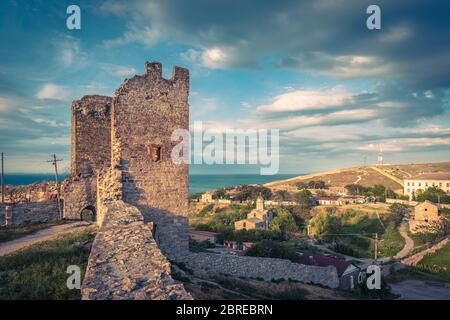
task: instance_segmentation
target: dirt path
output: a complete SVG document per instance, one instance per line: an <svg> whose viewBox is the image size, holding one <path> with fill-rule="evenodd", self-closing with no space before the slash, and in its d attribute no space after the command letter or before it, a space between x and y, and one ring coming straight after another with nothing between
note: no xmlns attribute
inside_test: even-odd
<svg viewBox="0 0 450 320"><path fill-rule="evenodd" d="M392 175L377 167L373 166L370 167L370 168L386 177L397 183L403 188L403 180L399 179L400 178L395 177Z"/></svg>
<svg viewBox="0 0 450 320"><path fill-rule="evenodd" d="M415 266L422 260L425 255L429 253L433 253L438 250L440 249L450 242L449 238L445 238L445 239L425 250L419 252L413 255L402 260L401 261L402 263L406 265Z"/></svg>
<svg viewBox="0 0 450 320"><path fill-rule="evenodd" d="M0 256L7 255L16 251L40 242L54 239L61 235L83 230L84 229L88 228L91 224L87 222L80 221L78 222L71 222L63 224L50 227L49 228L40 230L32 234L28 235L6 242L0 243Z"/></svg>
<svg viewBox="0 0 450 320"><path fill-rule="evenodd" d="M354 184L358 184L362 179L361 175L358 175L357 178L353 183Z"/></svg>
<svg viewBox="0 0 450 320"><path fill-rule="evenodd" d="M401 259L407 256L414 248L414 242L409 236L407 232L408 228L408 224L403 222L400 226L399 231L400 235L405 239L405 244L403 248L392 258L397 259Z"/></svg>

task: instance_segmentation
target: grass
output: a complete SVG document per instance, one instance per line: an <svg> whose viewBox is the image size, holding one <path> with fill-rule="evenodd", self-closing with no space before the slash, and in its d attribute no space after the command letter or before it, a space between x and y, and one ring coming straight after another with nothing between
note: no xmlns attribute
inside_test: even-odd
<svg viewBox="0 0 450 320"><path fill-rule="evenodd" d="M447 244L442 248L433 253L425 255L423 259L418 263L417 267L419 270L433 274L441 277L445 279L450 281L450 244Z"/></svg>
<svg viewBox="0 0 450 320"><path fill-rule="evenodd" d="M381 256L388 257L396 255L405 245L405 241L393 224L390 224L386 229L386 230L382 236L379 248L379 252Z"/></svg>
<svg viewBox="0 0 450 320"><path fill-rule="evenodd" d="M86 267L89 254L89 249L84 248L84 244L93 240L94 234L90 231L86 230L81 232L67 235L56 240L43 242L39 243L10 255L6 256L0 257L0 300L15 299L26 300L30 299L35 300L57 300L80 299L80 290L69 290L66 286L66 282L69 275L66 272L68 265L78 265L82 271L82 278Z"/></svg>
<svg viewBox="0 0 450 320"><path fill-rule="evenodd" d="M31 234L43 229L56 225L60 224L62 222L56 221L52 222L44 223L36 223L22 226L12 227L8 227L0 229L0 243L13 240L21 237L27 235Z"/></svg>

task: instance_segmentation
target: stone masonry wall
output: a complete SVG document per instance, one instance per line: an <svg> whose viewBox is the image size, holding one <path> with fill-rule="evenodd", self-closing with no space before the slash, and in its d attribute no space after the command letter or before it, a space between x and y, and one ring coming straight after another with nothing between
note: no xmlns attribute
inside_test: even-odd
<svg viewBox="0 0 450 320"><path fill-rule="evenodd" d="M119 200L112 200L103 204L105 212L103 222L93 243L85 276L82 287L82 299L95 300L115 299L158 300L188 300L192 298L181 283L176 282L171 276L171 267L169 262L159 249L152 235L153 224L144 222L144 218L137 208Z"/></svg>
<svg viewBox="0 0 450 320"><path fill-rule="evenodd" d="M41 223L59 220L57 200L45 200L47 201L33 202L27 202L3 205L0 208L1 217L0 218L0 226L18 226L33 223Z"/></svg>
<svg viewBox="0 0 450 320"><path fill-rule="evenodd" d="M117 148L112 150L112 158L119 161L117 165L122 172L123 200L135 206L143 213L146 220L155 223L156 232L155 236L162 250L172 259L188 251L188 231L187 224L188 202L188 164L174 164L171 159L171 150L178 142L171 142L171 136L175 129L189 129L188 93L189 89L189 75L186 69L175 67L171 81L161 77L162 68L160 63L145 63L145 74L125 81L117 91L112 104L112 142ZM159 146L161 150L161 161L154 161L150 155L150 149L154 146Z"/></svg>
<svg viewBox="0 0 450 320"><path fill-rule="evenodd" d="M95 171L110 166L111 150L111 106L112 98L107 96L89 95L82 98L83 99L73 101L72 106L72 145L71 172L74 177L80 174L93 175Z"/></svg>
<svg viewBox="0 0 450 320"><path fill-rule="evenodd" d="M64 218L69 219L81 219L81 214L82 210L88 207L94 208L96 209L97 176L84 176L80 177L76 176L71 176L63 183L62 188L63 191L62 194L64 201Z"/></svg>
<svg viewBox="0 0 450 320"><path fill-rule="evenodd" d="M202 269L210 274L227 275L238 277L257 278L262 278L267 281L283 279L288 280L296 280L305 283L309 283L321 285L332 288L337 288L339 285L339 279L336 268L332 266L326 267L308 266L281 259L254 257L244 256L242 257L230 255L203 253L191 253L184 261L187 267L196 270Z"/></svg>

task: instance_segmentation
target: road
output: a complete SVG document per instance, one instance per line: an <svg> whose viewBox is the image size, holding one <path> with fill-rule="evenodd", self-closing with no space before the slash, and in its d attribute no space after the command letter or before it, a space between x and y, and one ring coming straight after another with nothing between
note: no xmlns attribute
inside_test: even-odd
<svg viewBox="0 0 450 320"><path fill-rule="evenodd" d="M400 299L405 300L450 300L450 283L435 282L431 281L409 280L405 280L397 283L390 283L389 285L391 288L392 292L401 296Z"/></svg>
<svg viewBox="0 0 450 320"><path fill-rule="evenodd" d="M51 240L55 239L61 235L67 234L83 230L91 226L91 223L82 221L72 222L54 226L44 229L38 231L32 234L28 235L6 242L0 243L0 256L8 255L16 251L27 247L40 242L45 241Z"/></svg>

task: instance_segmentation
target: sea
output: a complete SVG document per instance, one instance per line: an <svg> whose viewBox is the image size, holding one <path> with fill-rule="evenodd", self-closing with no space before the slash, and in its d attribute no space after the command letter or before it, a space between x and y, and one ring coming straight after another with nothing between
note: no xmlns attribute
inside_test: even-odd
<svg viewBox="0 0 450 320"><path fill-rule="evenodd" d="M189 190L191 194L227 187L236 186L243 184L261 184L273 181L286 179L304 174L281 174L266 176L268 175L250 174L190 174L189 179ZM4 178L5 184L16 185L25 185L43 181L54 181L56 177L52 174L5 174ZM62 174L58 176L60 181L67 177L67 174Z"/></svg>

